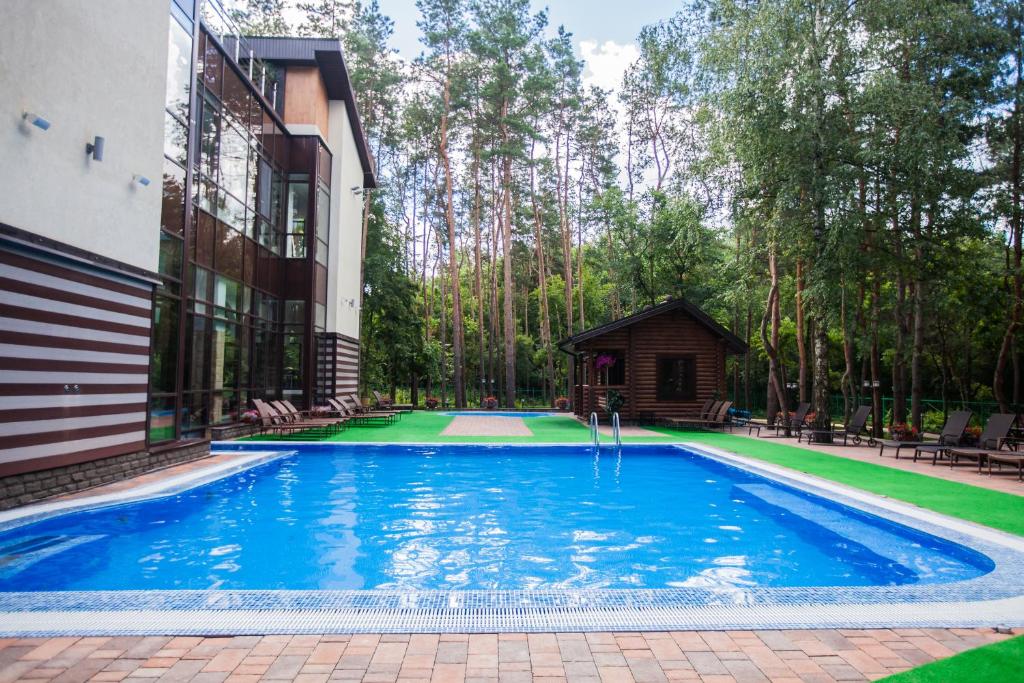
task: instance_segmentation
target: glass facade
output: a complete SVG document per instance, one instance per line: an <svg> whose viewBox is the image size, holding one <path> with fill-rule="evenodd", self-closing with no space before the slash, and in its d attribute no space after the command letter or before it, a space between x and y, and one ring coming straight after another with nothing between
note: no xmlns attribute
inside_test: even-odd
<svg viewBox="0 0 1024 683"><path fill-rule="evenodd" d="M211 426L238 421L253 398L287 398L308 407L313 388L311 340L325 331L330 205L330 153L315 137L288 135L274 112L213 36L192 22L196 12L190 0L171 0L166 98L163 191L159 269L162 283L157 290L153 326L149 440L154 443L204 436Z"/></svg>

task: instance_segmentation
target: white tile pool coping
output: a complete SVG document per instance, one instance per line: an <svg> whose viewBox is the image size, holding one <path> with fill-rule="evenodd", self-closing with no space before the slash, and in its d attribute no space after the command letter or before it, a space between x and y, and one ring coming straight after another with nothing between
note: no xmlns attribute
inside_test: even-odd
<svg viewBox="0 0 1024 683"><path fill-rule="evenodd" d="M196 634L207 635L433 632L437 633L591 631L624 631L805 628L953 627L1024 626L1024 538L700 444L629 444L628 449L679 447L978 550L996 561L993 572L962 582L905 586L721 589L700 588L500 591L277 591L241 590L0 592L0 636ZM31 506L0 513L0 531L72 511L172 495L294 453L296 446L311 450L382 445L378 443L310 444L294 442L214 443L216 452L244 452L237 459L124 491ZM576 444L409 444L395 446L513 447L581 447Z"/></svg>

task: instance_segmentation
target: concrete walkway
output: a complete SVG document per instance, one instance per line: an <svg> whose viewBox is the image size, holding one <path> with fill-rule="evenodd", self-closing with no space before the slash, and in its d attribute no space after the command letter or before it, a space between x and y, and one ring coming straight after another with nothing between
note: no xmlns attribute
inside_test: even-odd
<svg viewBox="0 0 1024 683"><path fill-rule="evenodd" d="M0 639L0 682L81 683L87 681L233 683L254 683L258 681L414 683L509 682L544 681L550 683L653 683L674 680L717 682L737 681L816 682L872 680L1007 637L981 629L881 629L862 631L765 631L553 634L246 636L214 638L188 637L113 637Z"/></svg>

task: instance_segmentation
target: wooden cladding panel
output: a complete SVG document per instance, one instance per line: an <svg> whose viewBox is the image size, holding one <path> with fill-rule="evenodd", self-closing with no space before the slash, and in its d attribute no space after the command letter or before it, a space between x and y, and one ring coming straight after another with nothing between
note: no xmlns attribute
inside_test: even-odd
<svg viewBox="0 0 1024 683"><path fill-rule="evenodd" d="M579 351L593 353L617 350L625 352L626 364L625 386L616 388L628 396L623 416L635 420L642 413L652 413L659 417L690 415L698 412L705 400L713 396L723 396L725 392L725 346L720 338L680 309L640 321L626 328L621 328L580 344ZM657 357L662 356L680 356L691 355L696 358L696 395L693 401L658 401L657 396ZM587 401L577 407L577 414L583 414L594 408ZM596 392L603 392L603 388L595 387Z"/></svg>
<svg viewBox="0 0 1024 683"><path fill-rule="evenodd" d="M152 286L81 264L0 244L0 453L0 477L137 451L145 448Z"/></svg>
<svg viewBox="0 0 1024 683"><path fill-rule="evenodd" d="M326 140L328 136L328 122L329 102L326 88L317 66L292 66L287 69L285 80L284 121L289 124L316 125Z"/></svg>

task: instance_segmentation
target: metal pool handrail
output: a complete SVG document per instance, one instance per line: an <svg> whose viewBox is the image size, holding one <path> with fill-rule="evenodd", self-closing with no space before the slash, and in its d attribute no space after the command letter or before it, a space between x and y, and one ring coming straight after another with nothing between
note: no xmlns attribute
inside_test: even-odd
<svg viewBox="0 0 1024 683"><path fill-rule="evenodd" d="M599 440L598 421L598 417L596 412L592 412L589 419L590 432L592 444L597 448L600 444Z"/></svg>
<svg viewBox="0 0 1024 683"><path fill-rule="evenodd" d="M616 448L621 447L620 418L619 413L615 412L612 416L612 428L614 441Z"/></svg>

